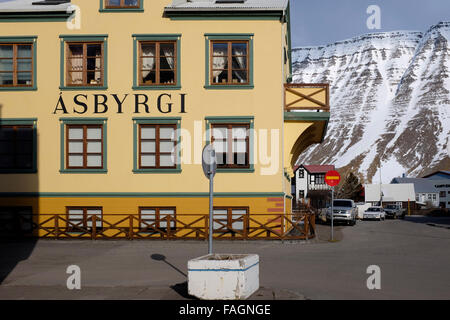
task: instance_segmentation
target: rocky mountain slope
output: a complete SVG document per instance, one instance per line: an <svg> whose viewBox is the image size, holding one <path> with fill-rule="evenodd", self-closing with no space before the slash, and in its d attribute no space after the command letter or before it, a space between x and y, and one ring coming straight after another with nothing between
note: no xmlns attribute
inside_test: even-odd
<svg viewBox="0 0 450 320"><path fill-rule="evenodd" d="M317 164L333 164L344 173L352 171L358 174L366 182L380 182L380 162L382 182L387 184L392 178L406 173L410 176L419 176L437 169L450 169L450 45L450 22L441 22L424 33L420 32L402 31L369 34L321 47L305 47L293 49L294 72L293 83L330 83L331 118L328 133L323 143L309 148L299 158L298 163Z"/></svg>

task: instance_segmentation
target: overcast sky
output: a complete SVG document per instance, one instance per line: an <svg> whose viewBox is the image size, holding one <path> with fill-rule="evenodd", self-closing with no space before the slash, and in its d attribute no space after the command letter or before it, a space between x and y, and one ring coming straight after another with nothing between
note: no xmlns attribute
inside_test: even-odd
<svg viewBox="0 0 450 320"><path fill-rule="evenodd" d="M292 47L323 45L350 38L367 33L400 30L425 31L431 26L441 21L450 21L450 0L291 0L291 19ZM368 29L366 22L370 15L365 12L370 5L378 5L381 11L381 29Z"/></svg>

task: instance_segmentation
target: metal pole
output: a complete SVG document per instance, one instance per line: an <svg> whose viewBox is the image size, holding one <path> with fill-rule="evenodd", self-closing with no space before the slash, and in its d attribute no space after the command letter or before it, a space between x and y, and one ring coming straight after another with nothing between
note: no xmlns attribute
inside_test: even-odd
<svg viewBox="0 0 450 320"><path fill-rule="evenodd" d="M334 203L334 185L332 188L332 193L331 210L331 241L335 240L334 239Z"/></svg>
<svg viewBox="0 0 450 320"><path fill-rule="evenodd" d="M213 239L213 183L214 175L212 171L212 169L209 174L210 189L209 200L209 248L208 253L211 254L213 253L212 241Z"/></svg>

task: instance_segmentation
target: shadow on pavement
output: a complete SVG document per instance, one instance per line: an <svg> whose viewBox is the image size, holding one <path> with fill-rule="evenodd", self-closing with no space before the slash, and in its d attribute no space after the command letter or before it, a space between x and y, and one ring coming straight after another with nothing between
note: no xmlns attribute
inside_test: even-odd
<svg viewBox="0 0 450 320"><path fill-rule="evenodd" d="M185 282L176 284L169 287L182 297L186 299L194 300L198 300L196 297L189 295L188 290L188 283L186 280Z"/></svg>
<svg viewBox="0 0 450 320"><path fill-rule="evenodd" d="M420 216L405 216L404 220L409 222L425 224L432 226L437 226L450 227L450 217L440 217Z"/></svg>
<svg viewBox="0 0 450 320"><path fill-rule="evenodd" d="M13 240L4 240L0 241L0 286L7 277L21 261L28 259L33 251L36 244L37 240L36 238L29 238L31 239Z"/></svg>

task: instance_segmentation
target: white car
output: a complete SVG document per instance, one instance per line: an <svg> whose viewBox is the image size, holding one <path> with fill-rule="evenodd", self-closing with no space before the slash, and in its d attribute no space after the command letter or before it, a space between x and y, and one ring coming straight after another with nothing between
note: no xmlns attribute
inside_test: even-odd
<svg viewBox="0 0 450 320"><path fill-rule="evenodd" d="M385 212L383 208L379 206L371 206L373 207L369 207L365 212L364 210L363 219L366 220L373 220L373 219L381 221L381 220L385 220L385 216L386 218Z"/></svg>

